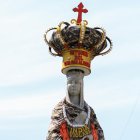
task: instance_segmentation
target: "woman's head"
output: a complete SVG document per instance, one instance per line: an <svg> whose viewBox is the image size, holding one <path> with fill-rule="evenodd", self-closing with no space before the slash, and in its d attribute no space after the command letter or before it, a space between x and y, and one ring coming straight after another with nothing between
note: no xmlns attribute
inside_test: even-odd
<svg viewBox="0 0 140 140"><path fill-rule="evenodd" d="M70 70L69 72L68 70L67 77L67 87L68 93L72 96L76 96L80 94L81 90L81 84L83 80L84 75L83 71L79 70Z"/></svg>
<svg viewBox="0 0 140 140"><path fill-rule="evenodd" d="M71 70L67 72L67 90L66 101L73 104L77 106L78 104L78 107L82 108L84 107L84 103L83 90L83 84L84 72L80 70Z"/></svg>

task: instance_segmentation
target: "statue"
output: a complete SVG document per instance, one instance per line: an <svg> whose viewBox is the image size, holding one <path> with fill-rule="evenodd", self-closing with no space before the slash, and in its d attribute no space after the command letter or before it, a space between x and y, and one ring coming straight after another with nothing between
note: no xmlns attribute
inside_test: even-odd
<svg viewBox="0 0 140 140"><path fill-rule="evenodd" d="M93 140L93 136L95 140L104 140L103 131L100 126L98 122L95 114L92 108L88 106L88 104L84 101L83 92L83 81L84 75L83 71L79 70L71 70L67 72L67 91L66 98L59 103L58 104L54 109L52 116L52 121L49 130L48 140L55 140L59 139L61 140L63 137L63 140L79 140L79 138L82 140ZM91 128L92 126L92 130ZM69 130L69 134L68 132ZM97 132L98 130L98 134Z"/></svg>
<svg viewBox="0 0 140 140"><path fill-rule="evenodd" d="M48 134L46 140L105 140L102 128L100 126L94 111L84 100L83 80L85 76L89 75L91 71L90 66L91 61L95 56L107 54L112 48L112 43L110 39L106 35L104 29L96 27L97 28L90 28L85 26L88 24L86 20L82 20L82 12L86 13L88 9L83 9L83 3L79 3L78 8L73 8L74 12L79 12L77 21L73 19L72 22L76 24L76 26L72 26L66 22L61 22L57 28L52 28L48 30L45 34L45 40L49 47L49 50L52 55L57 56L63 57L62 73L66 75L67 79L67 88L66 97L61 101L57 104L53 111L51 118L51 123L49 127ZM55 30L52 35L50 40L47 39L47 33L51 30ZM110 44L110 48L106 52L102 52L107 46L107 42L111 43ZM53 48L56 53L51 52ZM66 26L62 28L62 25Z"/></svg>

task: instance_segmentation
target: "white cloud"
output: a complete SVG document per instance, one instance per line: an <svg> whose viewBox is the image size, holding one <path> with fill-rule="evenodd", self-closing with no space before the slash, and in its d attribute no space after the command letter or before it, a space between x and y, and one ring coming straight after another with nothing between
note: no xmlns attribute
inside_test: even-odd
<svg viewBox="0 0 140 140"><path fill-rule="evenodd" d="M26 64L20 64L20 61L16 60L14 62L10 60L6 64L6 61L3 62L5 63L1 63L0 78L0 86L6 86L15 85L26 84L31 82L35 82L43 79L47 79L51 77L51 78L58 74L59 76L60 72L58 69L60 67L59 63L54 62L50 61L45 63L42 63L34 65L33 64L29 65L28 63ZM55 66L55 68L52 67ZM18 60L18 57L17 58Z"/></svg>
<svg viewBox="0 0 140 140"><path fill-rule="evenodd" d="M128 96L127 98L126 95L120 95L123 93L119 94L118 92L118 95L115 95L115 93L111 93L109 94L104 91L104 92L101 93L103 94L98 93L97 95L97 93L93 95L90 95L93 93L89 93L91 94L86 97L86 98L88 102L94 109L95 106L96 110L103 111L109 110L120 109L127 108L133 105L137 98L138 97L134 96L133 97L129 95Z"/></svg>
<svg viewBox="0 0 140 140"><path fill-rule="evenodd" d="M54 58L49 54L48 49L43 39L43 35L45 31L45 27L42 27L41 20L44 20L40 17L42 16L36 17L37 11L31 11L27 13L23 13L4 16L1 17L0 28L1 32L0 33L0 38L2 38L0 42L0 62L1 66L0 71L0 86L9 86L13 85L26 84L32 82L41 80L45 78L54 77L57 73L59 76L61 69L61 63L62 59Z"/></svg>
<svg viewBox="0 0 140 140"><path fill-rule="evenodd" d="M135 24L135 22L130 20L130 19L134 18L132 19L137 19L137 17L140 13L138 5L137 7L131 6L130 5L125 7L124 6L120 7L122 6L118 7L115 7L112 9L111 10L109 9L105 11L99 10L101 11L97 11L99 12L95 14L93 12L93 17L90 15L88 16L90 16L89 19L91 21L93 21L93 18L94 16L94 22L95 20L94 25L96 22L97 26L99 24L104 25L102 24L107 24L108 26L108 24L112 26L113 24L115 27L115 24L117 28L119 26L126 27L121 25L124 25L128 20L129 22L130 23L126 24L126 26L130 25L129 26L133 25L131 23ZM93 24L92 22L89 24Z"/></svg>
<svg viewBox="0 0 140 140"><path fill-rule="evenodd" d="M40 117L50 115L53 108L56 103L62 99L61 94L63 97L63 93L62 92L58 93L57 91L50 91L48 95L48 93L44 94L32 95L32 96L30 95L17 97L6 99L0 99L0 118L6 119L10 118L14 119L19 118L38 117ZM58 95L59 93L59 97Z"/></svg>

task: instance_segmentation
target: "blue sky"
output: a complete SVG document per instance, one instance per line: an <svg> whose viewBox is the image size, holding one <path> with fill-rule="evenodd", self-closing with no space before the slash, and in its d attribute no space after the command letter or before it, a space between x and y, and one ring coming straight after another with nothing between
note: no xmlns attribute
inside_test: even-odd
<svg viewBox="0 0 140 140"><path fill-rule="evenodd" d="M72 8L77 6L82 1L85 6L90 12L82 17L88 20L90 28L97 26L105 28L108 36L113 40L113 49L111 53L105 56L101 56L94 59L91 66L92 74L84 79L85 84L84 91L85 99L94 109L105 134L106 140L130 140L138 139L139 135L140 119L140 105L139 101L140 87L139 85L140 81L140 44L139 34L140 30L140 19L139 21L140 13L139 7L140 3L138 0L130 1L131 0L115 1L108 0L104 1L78 0L42 0L38 1L28 0L21 1L17 0L0 0L0 66L0 140L44 140L46 135L50 121L51 112L55 105L65 96L66 86L66 77L61 72L61 64L62 58L52 57L48 52L48 48L43 39L43 34L48 28L57 26L61 21L65 21L69 22L72 18L77 18L77 14L72 12Z"/></svg>

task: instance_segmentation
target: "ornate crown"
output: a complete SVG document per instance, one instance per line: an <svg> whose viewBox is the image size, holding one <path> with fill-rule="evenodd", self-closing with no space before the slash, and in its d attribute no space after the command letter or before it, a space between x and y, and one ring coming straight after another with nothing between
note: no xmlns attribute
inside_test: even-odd
<svg viewBox="0 0 140 140"><path fill-rule="evenodd" d="M87 13L88 11L87 9L83 9L84 6L81 2L78 6L78 8L74 8L73 10L74 12L78 12L78 16L77 20L73 19L71 21L71 25L67 22L61 22L58 26L58 27L48 29L44 35L45 42L46 42L49 47L49 49L50 53L54 56L58 56L63 57L62 72L62 73L66 74L68 70L75 69L79 69L83 71L85 75L86 75L90 74L91 70L90 69L91 60L96 56L100 55L104 55L110 52L112 48L112 43L110 39L106 36L106 32L103 28L95 27L93 28L87 27L88 22L86 20L82 20L82 12ZM55 30L52 34L50 39L48 41L47 36L48 32L52 30ZM109 42L110 46L108 50L104 51L107 47ZM52 48L53 50L55 52L52 52Z"/></svg>

